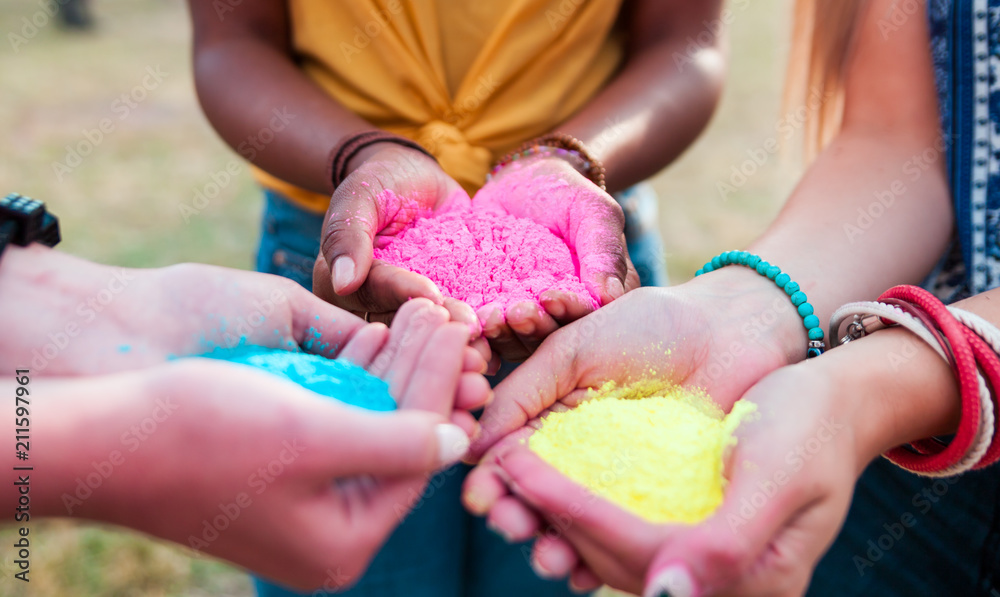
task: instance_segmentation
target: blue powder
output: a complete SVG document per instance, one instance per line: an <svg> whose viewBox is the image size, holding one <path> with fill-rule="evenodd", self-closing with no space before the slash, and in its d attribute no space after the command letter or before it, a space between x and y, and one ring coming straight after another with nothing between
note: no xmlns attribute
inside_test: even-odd
<svg viewBox="0 0 1000 597"><path fill-rule="evenodd" d="M246 365L282 377L318 394L369 410L386 412L396 410L397 406L389 392L388 383L371 375L362 368L346 361L329 359L308 353L247 345L241 345L234 348L217 348L201 357Z"/></svg>

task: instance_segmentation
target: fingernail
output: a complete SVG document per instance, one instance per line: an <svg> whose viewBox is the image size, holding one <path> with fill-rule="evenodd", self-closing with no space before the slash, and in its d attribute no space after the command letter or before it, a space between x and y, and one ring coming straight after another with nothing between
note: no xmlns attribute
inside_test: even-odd
<svg viewBox="0 0 1000 597"><path fill-rule="evenodd" d="M514 543L512 536L493 522L494 521L487 520L486 525L489 530L497 535L507 543L510 544Z"/></svg>
<svg viewBox="0 0 1000 597"><path fill-rule="evenodd" d="M485 502L476 494L475 490L467 490L463 496L463 500L467 509L474 515L483 516L488 512Z"/></svg>
<svg viewBox="0 0 1000 597"><path fill-rule="evenodd" d="M554 574L543 566L541 564L534 556L531 560L531 566L534 571L536 575L543 579L551 579L555 578Z"/></svg>
<svg viewBox="0 0 1000 597"><path fill-rule="evenodd" d="M470 445L470 441L464 430L457 426L452 424L438 424L435 428L435 432L438 442L438 458L440 466L447 466L455 463L459 461L465 456L469 449Z"/></svg>
<svg viewBox="0 0 1000 597"><path fill-rule="evenodd" d="M350 257L345 255L337 258L334 263L334 291L339 292L351 282L355 275L355 263Z"/></svg>
<svg viewBox="0 0 1000 597"><path fill-rule="evenodd" d="M592 592L577 585L571 577L568 583L569 588L572 593L583 595Z"/></svg>
<svg viewBox="0 0 1000 597"><path fill-rule="evenodd" d="M614 301L624 295L624 288L622 282L613 276L606 281L606 292Z"/></svg>
<svg viewBox="0 0 1000 597"><path fill-rule="evenodd" d="M653 579L644 593L644 597L696 597L696 591L695 581L686 567L682 565L671 565L662 571Z"/></svg>

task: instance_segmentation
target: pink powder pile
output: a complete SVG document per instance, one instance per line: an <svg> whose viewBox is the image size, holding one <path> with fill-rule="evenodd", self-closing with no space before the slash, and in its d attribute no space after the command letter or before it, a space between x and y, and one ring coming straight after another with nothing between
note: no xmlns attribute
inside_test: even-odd
<svg viewBox="0 0 1000 597"><path fill-rule="evenodd" d="M530 220L479 209L461 209L449 211L437 217L421 219L383 247L375 249L375 258L420 274L435 282L444 295L464 301L475 309L494 302L505 310L513 304L526 301L538 303L539 294L551 289L572 293L590 302L595 309L600 303L585 287L578 276L576 255L562 239L545 227Z"/></svg>

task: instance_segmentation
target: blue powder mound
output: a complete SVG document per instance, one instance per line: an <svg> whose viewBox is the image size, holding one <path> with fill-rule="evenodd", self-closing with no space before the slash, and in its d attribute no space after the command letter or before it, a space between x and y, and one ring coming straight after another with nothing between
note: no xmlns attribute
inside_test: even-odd
<svg viewBox="0 0 1000 597"><path fill-rule="evenodd" d="M397 410L397 404L390 394L388 384L384 381L371 375L362 368L346 361L334 360L311 354L257 346L243 345L233 348L217 348L201 357L246 365L282 377L318 394L369 410L386 412Z"/></svg>

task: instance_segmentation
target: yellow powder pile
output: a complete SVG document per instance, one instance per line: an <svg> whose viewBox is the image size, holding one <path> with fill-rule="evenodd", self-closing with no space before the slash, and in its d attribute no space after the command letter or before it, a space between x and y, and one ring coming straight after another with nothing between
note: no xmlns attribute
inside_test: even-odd
<svg viewBox="0 0 1000 597"><path fill-rule="evenodd" d="M592 398L574 409L549 414L529 440L529 447L562 473L602 497L652 522L696 523L708 517L721 503L724 489L723 458L726 450L736 442L733 434L738 425L756 410L755 404L739 401L727 416L706 395L675 386L646 382L618 388L610 381L598 391L591 390Z"/></svg>

